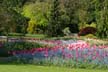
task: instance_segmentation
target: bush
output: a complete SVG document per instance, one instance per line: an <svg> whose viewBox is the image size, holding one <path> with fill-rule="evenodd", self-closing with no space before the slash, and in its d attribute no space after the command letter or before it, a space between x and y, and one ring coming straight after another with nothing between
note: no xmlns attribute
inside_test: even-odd
<svg viewBox="0 0 108 72"><path fill-rule="evenodd" d="M81 36L83 36L89 34L95 34L96 32L96 28L92 27L88 27L81 29L78 35Z"/></svg>
<svg viewBox="0 0 108 72"><path fill-rule="evenodd" d="M71 30L70 32L69 27L66 27L63 31L63 33L67 36L69 36L71 34Z"/></svg>
<svg viewBox="0 0 108 72"><path fill-rule="evenodd" d="M98 38L94 35L92 34L88 34L83 37L90 38Z"/></svg>
<svg viewBox="0 0 108 72"><path fill-rule="evenodd" d="M0 48L0 57L5 57L9 56L8 51L6 49L2 48Z"/></svg>
<svg viewBox="0 0 108 72"><path fill-rule="evenodd" d="M9 56L8 53L8 52L4 47L3 49L3 44L4 43L0 42L0 57L5 57Z"/></svg>
<svg viewBox="0 0 108 72"><path fill-rule="evenodd" d="M28 50L33 48L37 48L45 46L43 45L38 43L28 42L10 42L8 43L4 43L3 48L7 49L8 51L21 50Z"/></svg>
<svg viewBox="0 0 108 72"><path fill-rule="evenodd" d="M27 42L7 42L9 43L5 42L6 43L0 43L0 57L5 57L13 55L8 52L15 51L28 50L32 49L33 48L38 48L46 46L45 45L37 43Z"/></svg>

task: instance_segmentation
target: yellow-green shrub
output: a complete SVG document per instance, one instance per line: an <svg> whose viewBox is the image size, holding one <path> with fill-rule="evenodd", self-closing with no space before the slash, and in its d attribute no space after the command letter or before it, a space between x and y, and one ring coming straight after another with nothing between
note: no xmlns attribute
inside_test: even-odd
<svg viewBox="0 0 108 72"><path fill-rule="evenodd" d="M36 24L36 22L34 20L30 20L28 23L28 25L27 32L31 34L35 32Z"/></svg>
<svg viewBox="0 0 108 72"><path fill-rule="evenodd" d="M83 37L90 38L98 38L94 35L92 34L88 34Z"/></svg>

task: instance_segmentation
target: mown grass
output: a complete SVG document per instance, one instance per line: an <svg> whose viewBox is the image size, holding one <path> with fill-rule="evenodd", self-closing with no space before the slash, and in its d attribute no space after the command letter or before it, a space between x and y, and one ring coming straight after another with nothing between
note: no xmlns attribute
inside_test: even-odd
<svg viewBox="0 0 108 72"><path fill-rule="evenodd" d="M9 37L16 38L23 37L36 38L44 38L47 37L43 34L25 34L25 36L22 35L24 34L16 33L14 34L9 34Z"/></svg>
<svg viewBox="0 0 108 72"><path fill-rule="evenodd" d="M104 70L102 69L103 70L99 69L101 70L93 69L75 69L60 67L54 67L50 66L52 67L42 66L28 65L0 65L0 72L108 72L108 70Z"/></svg>

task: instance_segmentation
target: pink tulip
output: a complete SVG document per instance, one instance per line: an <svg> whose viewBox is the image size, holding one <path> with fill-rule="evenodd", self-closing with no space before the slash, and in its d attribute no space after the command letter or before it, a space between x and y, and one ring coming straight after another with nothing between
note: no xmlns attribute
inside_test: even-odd
<svg viewBox="0 0 108 72"><path fill-rule="evenodd" d="M94 56L93 55L92 60L95 60L96 58L96 56Z"/></svg>

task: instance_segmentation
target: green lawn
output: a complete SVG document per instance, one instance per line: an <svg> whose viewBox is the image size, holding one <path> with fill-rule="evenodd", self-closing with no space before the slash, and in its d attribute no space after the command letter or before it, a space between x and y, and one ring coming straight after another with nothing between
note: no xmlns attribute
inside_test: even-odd
<svg viewBox="0 0 108 72"><path fill-rule="evenodd" d="M61 68L57 67L48 67L42 66L28 65L0 65L0 72L108 72L108 70L101 70L91 69L93 70L89 69L74 69L59 67Z"/></svg>
<svg viewBox="0 0 108 72"><path fill-rule="evenodd" d="M47 36L43 34L25 34L24 38L25 37L30 38L45 38ZM18 38L24 35L21 33L9 33L9 37L12 38L10 37L14 38Z"/></svg>

